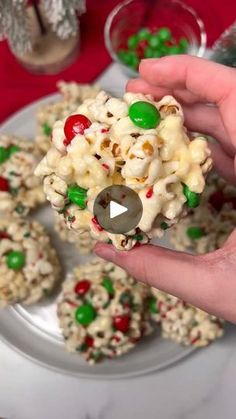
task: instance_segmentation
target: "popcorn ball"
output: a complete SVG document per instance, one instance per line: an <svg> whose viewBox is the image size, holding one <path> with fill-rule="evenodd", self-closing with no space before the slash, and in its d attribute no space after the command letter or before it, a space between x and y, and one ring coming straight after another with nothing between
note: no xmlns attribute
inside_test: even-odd
<svg viewBox="0 0 236 419"><path fill-rule="evenodd" d="M220 178L216 173L212 173L207 180L206 188L203 194L200 206L193 212L187 216L177 225L175 225L171 231L170 239L175 249L182 251L189 250L198 254L202 254L213 251L223 246L223 245L236 226L236 187L227 183L224 179Z"/></svg>
<svg viewBox="0 0 236 419"><path fill-rule="evenodd" d="M163 337L174 341L185 346L192 346L201 347L206 346L216 339L223 335L223 321L218 319L214 316L207 313L173 296L153 288L153 314L152 319L161 324L162 335Z"/></svg>
<svg viewBox="0 0 236 419"><path fill-rule="evenodd" d="M83 84L79 84L75 82L68 82L61 81L57 85L61 98L51 103L40 106L36 114L37 125L37 129L36 142L39 148L44 155L51 146L51 138L52 130L53 126L56 121L66 117L69 114L76 110L79 104L80 104L86 99L95 97L99 91L99 87L95 85Z"/></svg>
<svg viewBox="0 0 236 419"><path fill-rule="evenodd" d="M60 268L56 252L52 246L49 238L43 227L37 221L29 222L23 219L0 219L0 253L1 257L0 274L0 306L1 308L11 304L20 303L27 305L33 304L49 294L56 282L59 278Z"/></svg>
<svg viewBox="0 0 236 419"><path fill-rule="evenodd" d="M79 235L74 231L68 229L63 218L61 218L56 212L55 222L54 226L56 231L58 234L61 240L69 243L74 244L81 254L87 254L92 252L95 244L95 241L91 236L90 232L88 231L81 232Z"/></svg>
<svg viewBox="0 0 236 419"><path fill-rule="evenodd" d="M186 207L195 208L199 203L205 184L204 177L211 167L212 162L209 149L204 137L190 138L184 126L184 119L181 107L172 96L166 96L157 103L151 96L133 93L125 93L123 99L112 98L104 92L100 92L95 99L87 99L77 109L75 113L54 124L52 135L52 146L34 173L43 178L45 193L53 208L63 216L68 227L79 233L85 230L90 231L96 240L112 242L115 247L121 250L130 250L137 242L146 243L153 237L161 237L166 229L177 222L184 213ZM94 202L99 192L110 185L123 185L132 189L138 194L143 206L143 214L137 227L126 234L113 234L105 231L99 223L93 213Z"/></svg>
<svg viewBox="0 0 236 419"><path fill-rule="evenodd" d="M71 352L79 352L88 363L93 364L105 358L111 358L119 356L127 352L133 348L143 335L151 334L150 313L146 307L148 298L150 294L149 287L138 283L123 270L115 265L96 258L91 263L76 268L73 273L69 275L63 285L63 290L58 302L58 315L65 342L66 349Z"/></svg>
<svg viewBox="0 0 236 419"><path fill-rule="evenodd" d="M34 170L39 160L39 157L37 149L33 143L28 140L11 135L1 135L0 138L0 212L4 213L6 212L14 216L25 216L32 209L45 202L45 197L42 186L38 178L34 174Z"/></svg>

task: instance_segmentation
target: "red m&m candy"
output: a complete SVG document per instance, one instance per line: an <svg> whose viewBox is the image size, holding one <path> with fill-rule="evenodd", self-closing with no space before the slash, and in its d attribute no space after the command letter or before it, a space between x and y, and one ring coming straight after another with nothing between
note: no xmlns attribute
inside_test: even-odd
<svg viewBox="0 0 236 419"><path fill-rule="evenodd" d="M115 328L116 329L124 333L126 333L128 331L130 322L130 317L126 315L119 315L114 318L113 324Z"/></svg>
<svg viewBox="0 0 236 419"><path fill-rule="evenodd" d="M80 295L81 296L88 292L88 289L89 291L91 285L89 281L85 279L80 281L79 281L75 286L74 290L76 294Z"/></svg>
<svg viewBox="0 0 236 419"><path fill-rule="evenodd" d="M9 190L9 185L8 180L3 177L0 176L0 191L3 191L8 192Z"/></svg>
<svg viewBox="0 0 236 419"><path fill-rule="evenodd" d="M74 114L76 115L72 115L67 118L64 127L64 131L66 138L67 142L67 145L72 141L75 136L79 134L83 134L86 128L87 129L91 125L91 121L84 115L80 114Z"/></svg>

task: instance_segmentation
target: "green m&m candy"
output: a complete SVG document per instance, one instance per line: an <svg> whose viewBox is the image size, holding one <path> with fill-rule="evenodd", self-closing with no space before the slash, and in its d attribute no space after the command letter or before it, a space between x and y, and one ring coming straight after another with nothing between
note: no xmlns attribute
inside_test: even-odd
<svg viewBox="0 0 236 419"><path fill-rule="evenodd" d="M72 202L77 205L82 209L85 209L86 207L87 194L87 190L83 188L82 188L76 184L69 186L67 192L68 199Z"/></svg>
<svg viewBox="0 0 236 419"><path fill-rule="evenodd" d="M133 123L137 126L146 129L156 128L156 127L159 123L161 118L159 112L155 106L150 103L143 101L139 101L134 103L129 107L129 116Z"/></svg>
<svg viewBox="0 0 236 419"><path fill-rule="evenodd" d="M169 41L171 38L172 37L170 29L166 27L162 27L158 32L157 35L160 41L165 42L165 41Z"/></svg>
<svg viewBox="0 0 236 419"><path fill-rule="evenodd" d="M7 254L6 259L7 264L8 268L15 270L19 270L25 266L25 256L23 252L19 251L12 251Z"/></svg>
<svg viewBox="0 0 236 419"><path fill-rule="evenodd" d="M9 149L2 147L0 147L0 164L4 163L9 157Z"/></svg>
<svg viewBox="0 0 236 419"><path fill-rule="evenodd" d="M137 35L133 35L129 37L127 42L128 48L133 49L135 49L137 47L139 40Z"/></svg>
<svg viewBox="0 0 236 419"><path fill-rule="evenodd" d="M196 239L194 240L202 238L204 236L204 232L202 228L197 226L192 226L190 227L186 230L186 232L187 236L191 239Z"/></svg>
<svg viewBox="0 0 236 419"><path fill-rule="evenodd" d="M161 221L160 228L163 230L165 230L169 228L169 226L164 220L162 223Z"/></svg>
<svg viewBox="0 0 236 419"><path fill-rule="evenodd" d="M12 145L9 149L9 154L11 155L15 153L20 151L21 150L19 146L15 145Z"/></svg>
<svg viewBox="0 0 236 419"><path fill-rule="evenodd" d="M50 136L52 133L52 128L46 121L42 126L43 133L47 136Z"/></svg>
<svg viewBox="0 0 236 419"><path fill-rule="evenodd" d="M77 308L75 312L75 318L77 322L78 323L85 326L89 325L95 318L96 316L96 312L92 305L88 303L86 303Z"/></svg>
<svg viewBox="0 0 236 419"><path fill-rule="evenodd" d="M113 295L114 293L114 289L113 284L111 279L107 277L104 277L102 283L103 286L107 291L109 295Z"/></svg>
<svg viewBox="0 0 236 419"><path fill-rule="evenodd" d="M137 37L139 41L142 40L149 40L151 36L150 30L147 28L142 28L142 30L141 28L137 34Z"/></svg>
<svg viewBox="0 0 236 419"><path fill-rule="evenodd" d="M187 200L187 205L191 208L195 208L199 205L200 201L200 194L193 192L189 189L187 185L183 185L183 192Z"/></svg>
<svg viewBox="0 0 236 419"><path fill-rule="evenodd" d="M158 313L157 302L156 298L154 297L150 297L148 303L149 311L153 314L154 314Z"/></svg>

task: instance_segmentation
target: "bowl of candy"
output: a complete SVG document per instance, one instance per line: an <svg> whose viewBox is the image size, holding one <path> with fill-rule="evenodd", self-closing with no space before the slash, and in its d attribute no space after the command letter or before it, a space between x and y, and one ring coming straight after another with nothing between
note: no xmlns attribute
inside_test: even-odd
<svg viewBox="0 0 236 419"><path fill-rule="evenodd" d="M189 54L197 56L203 56L206 48L206 34L204 24L193 8L178 0L126 0L115 7L109 15L106 21L104 31L105 43L109 53L114 61L119 63L123 71L130 77L136 77L140 61L144 58L159 58L166 55L185 54Z"/></svg>

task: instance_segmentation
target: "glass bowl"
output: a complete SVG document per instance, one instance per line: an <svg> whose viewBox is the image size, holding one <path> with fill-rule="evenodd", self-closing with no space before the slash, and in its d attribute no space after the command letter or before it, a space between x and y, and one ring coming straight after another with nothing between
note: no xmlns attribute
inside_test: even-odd
<svg viewBox="0 0 236 419"><path fill-rule="evenodd" d="M128 38L132 35L137 33L141 28L148 28L151 32L156 31L160 28L165 27L169 28L174 39L178 40L183 37L188 40L188 48L186 53L200 57L204 55L206 47L206 34L204 24L197 14L194 9L179 0L127 0L118 4L110 13L106 21L104 30L105 44L108 51L114 61L119 63L123 71L130 77L136 77L138 73L136 70L129 67L122 62L118 55L118 50L126 48Z"/></svg>

